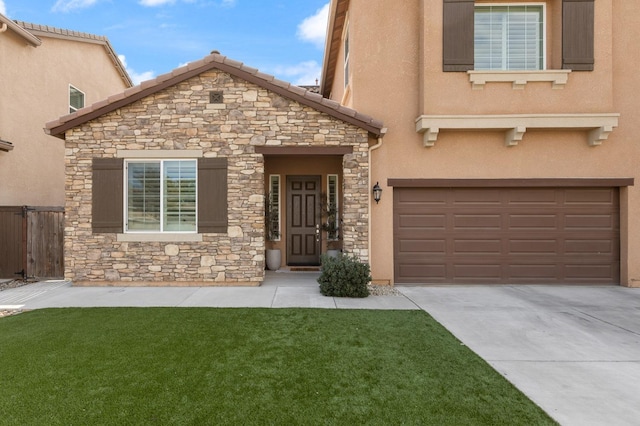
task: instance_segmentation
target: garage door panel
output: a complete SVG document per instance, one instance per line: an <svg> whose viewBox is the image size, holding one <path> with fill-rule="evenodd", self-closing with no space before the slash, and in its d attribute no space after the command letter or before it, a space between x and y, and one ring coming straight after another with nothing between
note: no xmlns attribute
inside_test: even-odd
<svg viewBox="0 0 640 426"><path fill-rule="evenodd" d="M453 239L453 255L463 255L473 253L480 256L497 255L501 254L501 240L497 239Z"/></svg>
<svg viewBox="0 0 640 426"><path fill-rule="evenodd" d="M558 216L554 214L533 214L529 213L525 214L516 214L508 214L508 226L510 230L554 230L558 228Z"/></svg>
<svg viewBox="0 0 640 426"><path fill-rule="evenodd" d="M617 189L611 188L604 188L582 189L574 188L576 189L569 189L565 190L565 202L567 205L578 204L597 205L599 204L612 206L617 204L617 196L618 192Z"/></svg>
<svg viewBox="0 0 640 426"><path fill-rule="evenodd" d="M528 207L532 206L549 205L553 206L557 204L558 200L558 190L551 188L534 188L526 191L522 191L519 189L511 189L506 191L507 195L507 201L510 206L518 207L523 205Z"/></svg>
<svg viewBox="0 0 640 426"><path fill-rule="evenodd" d="M405 239L400 242L399 252L406 256L409 256L413 254L420 256L423 254L434 254L445 255L447 250L446 244L447 244L446 240L440 239L432 240L434 239Z"/></svg>
<svg viewBox="0 0 640 426"><path fill-rule="evenodd" d="M449 191L448 193L452 201L453 205L461 206L468 205L499 205L503 203L503 192L499 189L483 189L483 191L479 191L475 188L458 188L453 192Z"/></svg>
<svg viewBox="0 0 640 426"><path fill-rule="evenodd" d="M463 229L490 229L498 231L502 228L502 218L500 214L453 214L453 222L454 230Z"/></svg>
<svg viewBox="0 0 640 426"><path fill-rule="evenodd" d="M399 283L445 283L590 284L619 283L620 255L618 190L614 188L399 188L394 190L394 246L395 280ZM412 193L411 199L447 199L446 203L418 206L403 201L405 192ZM425 196L416 193L431 194Z"/></svg>
<svg viewBox="0 0 640 426"><path fill-rule="evenodd" d="M508 253L512 255L524 254L525 255L545 255L556 256L558 251L558 239L509 239Z"/></svg>
<svg viewBox="0 0 640 426"><path fill-rule="evenodd" d="M610 214L567 214L564 218L564 227L568 230L587 230L591 229L604 230L612 230L618 227L618 221Z"/></svg>
<svg viewBox="0 0 640 426"><path fill-rule="evenodd" d="M402 214L399 218L399 226L400 230L410 231L415 228L422 229L444 230L446 227L446 221L447 219L445 214Z"/></svg>
<svg viewBox="0 0 640 426"><path fill-rule="evenodd" d="M446 190L435 190L426 192L419 188L408 188L398 194L394 194L403 205L443 205L447 203L448 198L448 194Z"/></svg>

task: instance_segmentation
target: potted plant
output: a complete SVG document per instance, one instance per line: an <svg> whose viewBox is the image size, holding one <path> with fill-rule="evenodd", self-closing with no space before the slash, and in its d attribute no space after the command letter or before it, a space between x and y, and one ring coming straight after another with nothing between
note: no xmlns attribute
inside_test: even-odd
<svg viewBox="0 0 640 426"><path fill-rule="evenodd" d="M322 204L320 209L322 217L322 221L321 226L322 230L326 232L327 240L327 255L330 257L338 257L341 251L339 210L336 203L328 201L326 194L322 194L321 201Z"/></svg>
<svg viewBox="0 0 640 426"><path fill-rule="evenodd" d="M270 193L265 196L265 235L267 244L266 245L266 264L268 269L274 271L279 270L281 263L281 251L279 248L275 248L275 241L277 241L280 236L279 225L279 217L278 206L271 194Z"/></svg>

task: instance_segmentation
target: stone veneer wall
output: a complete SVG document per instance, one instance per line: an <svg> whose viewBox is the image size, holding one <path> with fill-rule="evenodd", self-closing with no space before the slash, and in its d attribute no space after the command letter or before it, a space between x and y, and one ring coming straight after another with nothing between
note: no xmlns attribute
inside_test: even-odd
<svg viewBox="0 0 640 426"><path fill-rule="evenodd" d="M364 130L220 71L213 70L197 76L100 117L67 132L65 157L66 181L65 277L77 283L108 284L136 283L159 284L170 282L185 284L243 284L258 285L264 278L264 157L255 153L255 146L353 146L353 154L344 155L344 215L343 242L345 250L356 254L364 261L368 261L368 132ZM92 175L91 164L94 157L114 158L119 150L201 150L204 157L228 157L228 232L224 234L203 234L203 242L118 242L116 234L93 234L91 229ZM209 91L224 91L224 104L209 104Z"/></svg>

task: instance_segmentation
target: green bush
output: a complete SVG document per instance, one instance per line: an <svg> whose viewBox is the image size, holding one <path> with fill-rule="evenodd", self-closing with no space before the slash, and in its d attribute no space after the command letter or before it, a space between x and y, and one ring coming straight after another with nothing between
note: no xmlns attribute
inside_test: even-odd
<svg viewBox="0 0 640 426"><path fill-rule="evenodd" d="M318 281L320 285L321 294L325 296L340 297L366 297L370 294L367 285L371 280L369 264L363 263L354 255L343 254L337 257L322 256L322 271Z"/></svg>

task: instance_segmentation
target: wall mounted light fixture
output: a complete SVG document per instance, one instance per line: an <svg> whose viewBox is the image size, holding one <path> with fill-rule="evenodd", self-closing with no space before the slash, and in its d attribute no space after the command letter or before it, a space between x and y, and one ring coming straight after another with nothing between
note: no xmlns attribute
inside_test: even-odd
<svg viewBox="0 0 640 426"><path fill-rule="evenodd" d="M378 182L377 181L372 190L374 199L376 202L376 204L378 204L381 198L382 188L380 187Z"/></svg>

